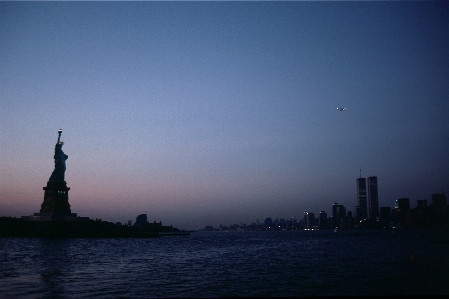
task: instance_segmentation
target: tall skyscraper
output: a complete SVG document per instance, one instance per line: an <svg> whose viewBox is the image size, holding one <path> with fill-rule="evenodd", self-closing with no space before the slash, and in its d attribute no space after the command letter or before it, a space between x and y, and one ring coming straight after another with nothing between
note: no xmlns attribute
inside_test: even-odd
<svg viewBox="0 0 449 299"><path fill-rule="evenodd" d="M369 219L373 219L374 220L379 217L379 213L378 194L378 190L377 177L375 176L370 176L372 177L368 177L367 182L368 180L368 199L369 215Z"/></svg>
<svg viewBox="0 0 449 299"><path fill-rule="evenodd" d="M357 209L361 212L356 214L356 219L357 221L364 220L362 219L367 219L367 196L366 183L366 179L361 177L356 180L357 184L357 206L361 208Z"/></svg>

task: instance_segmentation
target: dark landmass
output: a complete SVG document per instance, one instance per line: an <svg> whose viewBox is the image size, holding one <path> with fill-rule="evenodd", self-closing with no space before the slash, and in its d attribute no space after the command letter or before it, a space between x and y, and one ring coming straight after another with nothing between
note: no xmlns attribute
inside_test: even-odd
<svg viewBox="0 0 449 299"><path fill-rule="evenodd" d="M176 236L189 235L189 233L180 230L171 226L153 225L140 226L140 227L116 224L110 222L98 220L91 220L80 222L58 221L26 221L20 218L6 217L0 217L0 237L14 237L37 238L148 238L164 236Z"/></svg>

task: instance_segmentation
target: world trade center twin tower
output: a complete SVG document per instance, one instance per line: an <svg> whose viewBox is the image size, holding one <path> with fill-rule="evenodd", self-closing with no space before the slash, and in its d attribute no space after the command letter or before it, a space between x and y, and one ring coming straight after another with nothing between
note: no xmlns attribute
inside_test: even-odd
<svg viewBox="0 0 449 299"><path fill-rule="evenodd" d="M377 176L371 176L366 179L361 177L357 179L357 197L356 218L357 221L368 219L376 220L377 217L379 217L378 191Z"/></svg>

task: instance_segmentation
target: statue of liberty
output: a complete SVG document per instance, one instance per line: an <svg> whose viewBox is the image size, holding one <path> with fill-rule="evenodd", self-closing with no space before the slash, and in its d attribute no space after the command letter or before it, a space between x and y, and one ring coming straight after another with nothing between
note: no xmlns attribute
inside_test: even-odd
<svg viewBox="0 0 449 299"><path fill-rule="evenodd" d="M66 164L65 162L68 158L69 157L63 153L62 149L62 145L63 147L64 142L60 141L60 137L63 129L59 129L58 132L59 136L57 142L55 146L55 155L54 153L55 166L54 170L51 175L49 179L49 182L63 182L65 181L64 174L65 176Z"/></svg>

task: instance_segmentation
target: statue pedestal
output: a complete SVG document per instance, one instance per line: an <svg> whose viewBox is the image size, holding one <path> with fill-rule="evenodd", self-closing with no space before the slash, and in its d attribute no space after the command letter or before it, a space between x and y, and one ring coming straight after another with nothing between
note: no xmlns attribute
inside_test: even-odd
<svg viewBox="0 0 449 299"><path fill-rule="evenodd" d="M41 206L40 214L47 213L71 214L70 204L68 202L68 192L70 189L67 185L65 181L61 182L47 182L47 186L42 188L45 190L44 200Z"/></svg>
<svg viewBox="0 0 449 299"><path fill-rule="evenodd" d="M40 212L36 213L32 216L23 216L22 218L27 221L43 221L74 222L87 221L90 219L87 217L77 217L77 213L71 213L70 205L68 202L68 192L70 188L66 186L66 182L64 181L62 182L47 182L47 186L42 188L45 190L44 200L41 206Z"/></svg>

